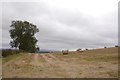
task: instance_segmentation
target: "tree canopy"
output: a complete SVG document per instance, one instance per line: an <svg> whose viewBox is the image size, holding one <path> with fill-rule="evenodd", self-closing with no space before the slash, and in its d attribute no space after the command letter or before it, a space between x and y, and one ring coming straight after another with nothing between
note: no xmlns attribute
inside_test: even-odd
<svg viewBox="0 0 120 80"><path fill-rule="evenodd" d="M35 52L36 50L36 44L38 40L36 39L34 35L38 32L39 32L39 30L36 26L36 25L33 24L28 22L29 21L22 21L16 20L18 21L12 21L12 24L10 25L11 29L9 30L10 36L12 39L12 41L10 41L10 44L12 48L15 47L16 48L20 48L18 49L23 50L31 52Z"/></svg>

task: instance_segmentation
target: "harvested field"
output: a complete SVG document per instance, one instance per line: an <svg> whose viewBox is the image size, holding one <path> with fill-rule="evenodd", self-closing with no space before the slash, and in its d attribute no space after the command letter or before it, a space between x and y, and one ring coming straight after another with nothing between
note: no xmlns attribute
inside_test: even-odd
<svg viewBox="0 0 120 80"><path fill-rule="evenodd" d="M79 52L71 52L67 55L63 55L61 52L55 53L47 53L43 54L37 53L26 53L19 55L16 57L13 56L13 58L8 59L7 58L3 59L3 75L2 73L3 78L113 78L118 77L118 48L105 48L107 49L102 49L88 50L81 53ZM6 60L7 59L7 62Z"/></svg>

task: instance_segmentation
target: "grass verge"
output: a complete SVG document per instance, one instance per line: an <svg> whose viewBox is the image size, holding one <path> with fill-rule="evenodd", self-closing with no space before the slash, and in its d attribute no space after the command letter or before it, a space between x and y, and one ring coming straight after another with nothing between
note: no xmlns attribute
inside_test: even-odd
<svg viewBox="0 0 120 80"><path fill-rule="evenodd" d="M2 62L3 64L11 60L16 58L25 54L26 53L20 53L18 54L12 55L2 58Z"/></svg>

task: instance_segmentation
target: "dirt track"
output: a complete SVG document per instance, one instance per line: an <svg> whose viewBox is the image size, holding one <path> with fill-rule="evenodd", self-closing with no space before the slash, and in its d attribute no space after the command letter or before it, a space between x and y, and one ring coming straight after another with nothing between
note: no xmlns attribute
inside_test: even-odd
<svg viewBox="0 0 120 80"><path fill-rule="evenodd" d="M117 59L115 60L109 61L111 62L105 61L101 61L97 62L93 61L86 61L85 59L79 58L84 55L82 55L79 57L73 57L65 56L61 55L61 56L48 53L42 54L37 54L27 53L29 54L25 54L10 61L6 62L3 66L3 77L5 78L12 77L17 78L15 77L24 78L104 78L117 77L117 73L118 67Z"/></svg>

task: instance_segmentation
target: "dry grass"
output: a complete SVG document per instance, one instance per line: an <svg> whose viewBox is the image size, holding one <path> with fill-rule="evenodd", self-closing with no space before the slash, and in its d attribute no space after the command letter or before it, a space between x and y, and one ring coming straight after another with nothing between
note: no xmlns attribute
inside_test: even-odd
<svg viewBox="0 0 120 80"><path fill-rule="evenodd" d="M3 77L7 78L8 77L17 77L21 78L25 77L30 78L86 78L111 78L118 77L118 48L107 48L105 49L88 50L83 52L84 53L76 52L71 52L67 55L64 55L60 52L56 53L42 54L26 54L22 56L15 56L15 59L14 57L9 59L6 60L8 60L3 66ZM4 58L3 60L5 60Z"/></svg>
<svg viewBox="0 0 120 80"><path fill-rule="evenodd" d="M18 54L13 55L6 57L2 58L2 62L3 64L9 61L19 57L27 53L20 53Z"/></svg>
<svg viewBox="0 0 120 80"><path fill-rule="evenodd" d="M0 58L0 79L2 76L2 58Z"/></svg>

